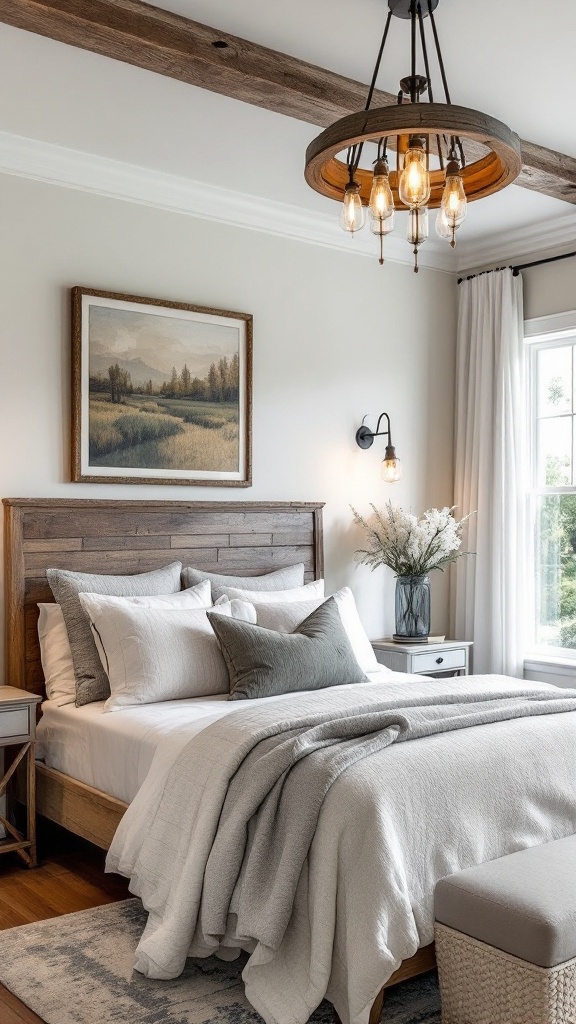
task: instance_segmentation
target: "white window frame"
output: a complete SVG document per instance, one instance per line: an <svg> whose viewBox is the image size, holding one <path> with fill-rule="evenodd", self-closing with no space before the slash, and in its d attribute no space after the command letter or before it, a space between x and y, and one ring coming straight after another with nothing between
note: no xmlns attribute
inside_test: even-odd
<svg viewBox="0 0 576 1024"><path fill-rule="evenodd" d="M538 352L549 347L559 347L563 344L576 346L576 310L563 313L526 320L524 324L524 336L527 349L528 389L528 406L530 421L529 527L527 541L527 558L531 571L528 578L535 580L536 573L535 556L536 503L539 495L546 494L576 493L576 485L549 487L538 486L536 474L537 462L537 413L536 364ZM539 647L533 642L527 650L524 665L524 674L526 678L546 679L559 685L573 681L576 668L576 651L568 655L565 648ZM531 585L527 597L527 619L535 630L536 601L535 589ZM576 459L576 450L572 453Z"/></svg>

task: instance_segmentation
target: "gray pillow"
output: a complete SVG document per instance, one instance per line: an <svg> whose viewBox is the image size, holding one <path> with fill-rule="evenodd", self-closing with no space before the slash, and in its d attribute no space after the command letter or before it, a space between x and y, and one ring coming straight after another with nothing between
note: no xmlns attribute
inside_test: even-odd
<svg viewBox="0 0 576 1024"><path fill-rule="evenodd" d="M289 589L300 587L304 584L304 564L300 563L258 576L231 576L202 571L192 567L185 567L182 571L182 585L186 588L206 580L210 581L212 588L212 599L214 603L222 596L222 587L231 587L256 591L271 591Z"/></svg>
<svg viewBox="0 0 576 1024"><path fill-rule="evenodd" d="M304 690L314 690L336 685L366 682L367 678L359 666L341 621L337 605L334 598L330 598L315 610L291 634L279 633L260 626L226 617L214 612L206 612L220 644L227 667L230 681L230 700L259 698Z"/></svg>
<svg viewBox="0 0 576 1024"><path fill-rule="evenodd" d="M87 592L111 596L130 597L172 594L180 591L181 562L175 562L163 568L132 576L101 575L49 568L46 573L51 590L63 613L71 650L76 680L76 706L80 706L99 700L107 699L110 695L109 682L100 660L92 635L88 618L80 605L78 594Z"/></svg>

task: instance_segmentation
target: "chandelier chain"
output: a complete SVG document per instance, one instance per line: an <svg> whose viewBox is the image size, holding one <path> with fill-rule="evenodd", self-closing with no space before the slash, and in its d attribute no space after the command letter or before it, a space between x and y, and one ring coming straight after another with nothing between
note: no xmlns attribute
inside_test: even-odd
<svg viewBox="0 0 576 1024"><path fill-rule="evenodd" d="M417 5L417 10L419 26L421 45L426 77L428 82L428 100L430 103L434 102L432 81L427 47L425 34L424 19L420 1ZM444 170L445 164L440 135L436 135L436 141L440 166L440 170ZM444 143L446 146L446 140L444 136Z"/></svg>
<svg viewBox="0 0 576 1024"><path fill-rule="evenodd" d="M451 105L451 99L442 55L434 15L432 8L431 0L427 0L428 6L428 11L434 39L439 66L444 89L446 104Z"/></svg>
<svg viewBox="0 0 576 1024"><path fill-rule="evenodd" d="M378 76L391 22L392 12L390 9L387 18L374 69L365 104L364 110L369 111L374 93ZM354 180L354 175L359 165L363 149L363 142L350 148L347 154L347 162L349 170L350 182Z"/></svg>

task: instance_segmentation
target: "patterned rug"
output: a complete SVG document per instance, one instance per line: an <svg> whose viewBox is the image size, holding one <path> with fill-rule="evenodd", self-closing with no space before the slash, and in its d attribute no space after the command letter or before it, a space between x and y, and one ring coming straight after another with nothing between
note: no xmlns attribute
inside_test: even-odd
<svg viewBox="0 0 576 1024"><path fill-rule="evenodd" d="M149 980L132 971L134 952L146 918L139 901L133 899L0 932L0 982L49 1024L260 1024L262 1019L245 999L240 973L246 958L228 963L215 959L189 959L183 975L174 981L162 982ZM394 987L386 996L382 1024L440 1024L439 996L435 972ZM331 1024L333 1008L325 1001L313 1014L310 1024Z"/></svg>

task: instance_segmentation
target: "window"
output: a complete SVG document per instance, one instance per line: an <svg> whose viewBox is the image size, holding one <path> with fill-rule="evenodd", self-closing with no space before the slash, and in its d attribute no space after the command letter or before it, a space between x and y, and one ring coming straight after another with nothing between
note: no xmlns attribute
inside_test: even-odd
<svg viewBox="0 0 576 1024"><path fill-rule="evenodd" d="M575 328L528 337L530 348L530 367L532 458L531 520L533 525L532 544L534 563L533 624L533 649L540 653L560 657L576 658L576 315L572 314Z"/></svg>

